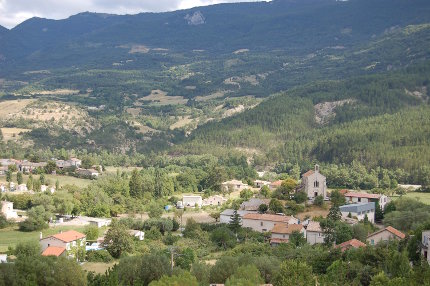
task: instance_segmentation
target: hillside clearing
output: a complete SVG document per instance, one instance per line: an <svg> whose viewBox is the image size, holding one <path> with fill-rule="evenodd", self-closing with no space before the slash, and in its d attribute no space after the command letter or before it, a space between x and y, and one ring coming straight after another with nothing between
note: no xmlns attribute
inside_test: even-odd
<svg viewBox="0 0 430 286"><path fill-rule="evenodd" d="M30 130L32 129L16 128L1 128L1 133L3 136L3 141L6 142L10 140L15 141L19 140L21 138L20 133L24 133L32 131Z"/></svg>

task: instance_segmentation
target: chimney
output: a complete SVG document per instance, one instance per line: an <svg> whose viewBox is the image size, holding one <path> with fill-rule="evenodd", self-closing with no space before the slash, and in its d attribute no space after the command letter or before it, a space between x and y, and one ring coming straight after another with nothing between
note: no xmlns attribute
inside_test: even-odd
<svg viewBox="0 0 430 286"><path fill-rule="evenodd" d="M42 240L43 236L42 232L40 232L40 240Z"/></svg>

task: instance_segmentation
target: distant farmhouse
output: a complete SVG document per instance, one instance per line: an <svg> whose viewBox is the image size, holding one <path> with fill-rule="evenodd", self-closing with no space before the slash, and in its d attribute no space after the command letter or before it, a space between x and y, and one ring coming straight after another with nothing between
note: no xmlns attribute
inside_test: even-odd
<svg viewBox="0 0 430 286"><path fill-rule="evenodd" d="M80 249L85 250L86 240L86 235L73 230L63 232L50 236L43 238L41 232L40 237L40 244L42 251L42 256L63 256L76 259Z"/></svg>
<svg viewBox="0 0 430 286"><path fill-rule="evenodd" d="M241 181L237 180L231 180L222 183L221 186L224 192L225 191L240 191L249 188L249 186Z"/></svg>

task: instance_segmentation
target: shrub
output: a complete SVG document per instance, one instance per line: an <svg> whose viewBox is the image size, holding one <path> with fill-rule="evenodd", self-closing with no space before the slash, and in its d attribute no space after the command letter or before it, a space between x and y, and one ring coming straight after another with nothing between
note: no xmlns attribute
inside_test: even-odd
<svg viewBox="0 0 430 286"><path fill-rule="evenodd" d="M86 254L86 260L89 262L109 262L113 260L113 258L109 253L107 250L99 250L95 251L88 251Z"/></svg>
<svg viewBox="0 0 430 286"><path fill-rule="evenodd" d="M314 205L318 206L322 207L320 206L323 206L324 202L324 199L322 195L317 195L319 196L316 196L314 201Z"/></svg>

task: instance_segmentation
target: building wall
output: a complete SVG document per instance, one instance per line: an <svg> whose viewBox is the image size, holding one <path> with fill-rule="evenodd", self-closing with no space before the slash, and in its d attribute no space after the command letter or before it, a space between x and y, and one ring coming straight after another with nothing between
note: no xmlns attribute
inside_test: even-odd
<svg viewBox="0 0 430 286"><path fill-rule="evenodd" d="M267 221L250 219L243 219L242 222L242 227L247 227L259 232L266 232L272 230L275 224L280 222Z"/></svg>
<svg viewBox="0 0 430 286"><path fill-rule="evenodd" d="M289 239L289 234L288 234L272 233L271 236L271 238L285 239Z"/></svg>
<svg viewBox="0 0 430 286"><path fill-rule="evenodd" d="M325 176L324 176L318 172L316 172L304 178L303 177L304 188L305 186L305 191L307 194L308 198L313 199L315 198L315 193L317 193L317 195L321 195L326 198L326 180ZM319 182L319 186L315 188L314 184L315 180Z"/></svg>
<svg viewBox="0 0 430 286"><path fill-rule="evenodd" d="M183 200L183 205L185 206L189 206L194 207L196 203L197 204L200 206L202 205L202 198L200 197L184 197Z"/></svg>
<svg viewBox="0 0 430 286"><path fill-rule="evenodd" d="M401 240L396 236L394 235L390 232L386 230L383 231L372 236L370 236L365 240L368 242L372 245L375 245L381 242L382 241L388 241L391 239Z"/></svg>
<svg viewBox="0 0 430 286"><path fill-rule="evenodd" d="M40 244L42 252L47 248L50 246L63 247L67 249L69 247L66 243L62 241L51 237L48 237L41 240L40 239Z"/></svg>
<svg viewBox="0 0 430 286"><path fill-rule="evenodd" d="M357 217L358 222L359 221L363 221L365 217L366 213L360 214L353 212L351 212L351 216L354 217L352 218ZM367 214L369 222L374 223L374 219L375 215L374 211L369 211ZM342 212L342 218L347 218L349 213L350 212Z"/></svg>
<svg viewBox="0 0 430 286"><path fill-rule="evenodd" d="M315 244L319 244L324 243L324 235L322 232L318 232L306 231L306 239L308 243L312 245Z"/></svg>

